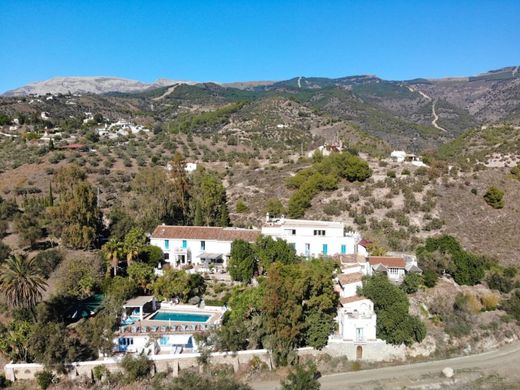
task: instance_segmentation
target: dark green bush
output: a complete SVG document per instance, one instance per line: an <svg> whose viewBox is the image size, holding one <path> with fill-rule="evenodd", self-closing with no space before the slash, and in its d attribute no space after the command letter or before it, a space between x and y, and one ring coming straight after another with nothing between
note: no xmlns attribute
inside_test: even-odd
<svg viewBox="0 0 520 390"><path fill-rule="evenodd" d="M484 200L485 200L487 204L496 209L500 209L504 207L504 192L496 187L492 186L487 191L484 196Z"/></svg>
<svg viewBox="0 0 520 390"><path fill-rule="evenodd" d="M435 286L437 282L438 278L438 274L430 270L428 270L423 273L424 286L431 288Z"/></svg>

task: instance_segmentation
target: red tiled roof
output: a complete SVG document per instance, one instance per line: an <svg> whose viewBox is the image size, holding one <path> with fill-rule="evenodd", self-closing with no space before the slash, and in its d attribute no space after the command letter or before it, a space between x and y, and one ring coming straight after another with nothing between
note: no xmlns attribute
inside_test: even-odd
<svg viewBox="0 0 520 390"><path fill-rule="evenodd" d="M360 240L358 244L364 247L365 247L370 244L372 243L372 241L364 239L363 239L361 240Z"/></svg>
<svg viewBox="0 0 520 390"><path fill-rule="evenodd" d="M362 300L367 299L367 298L363 296L356 295L354 296L348 297L344 297L340 298L340 303L343 305L354 302Z"/></svg>
<svg viewBox="0 0 520 390"><path fill-rule="evenodd" d="M151 238L168 239L193 239L210 240L227 241L242 240L250 242L254 242L260 235L260 230L231 228L213 227L183 226L177 226L159 225L152 234Z"/></svg>
<svg viewBox="0 0 520 390"><path fill-rule="evenodd" d="M357 273L342 274L338 275L338 279L341 284L344 285L361 281L363 276L364 275L360 272L355 272Z"/></svg>
<svg viewBox="0 0 520 390"><path fill-rule="evenodd" d="M396 257L376 256L369 256L368 260L371 266L378 265L376 264L381 264L388 268L404 268L406 263L404 259L400 257Z"/></svg>

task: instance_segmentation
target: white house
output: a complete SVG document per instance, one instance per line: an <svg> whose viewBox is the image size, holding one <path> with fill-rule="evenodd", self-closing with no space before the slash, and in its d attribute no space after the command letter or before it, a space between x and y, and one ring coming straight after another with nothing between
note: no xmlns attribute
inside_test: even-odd
<svg viewBox="0 0 520 390"><path fill-rule="evenodd" d="M357 289L362 287L362 281L363 273L359 272L354 272L350 273L343 273L337 276L338 284L340 288L339 293L341 297L351 297L357 295Z"/></svg>
<svg viewBox="0 0 520 390"><path fill-rule="evenodd" d="M374 306L371 300L362 296L357 295L358 288L362 288L362 279L366 274L366 270L363 265L356 260L342 267L342 273L336 276L337 283L335 289L339 294L340 305L337 316L338 325L338 335L341 340L348 342L354 342L358 343L376 340L376 323L377 317L374 311Z"/></svg>
<svg viewBox="0 0 520 390"><path fill-rule="evenodd" d="M213 227L179 226L174 226L160 225L154 231L151 236L151 244L160 247L163 251L165 261L175 268L181 267L187 265L193 265L203 267L207 267L212 266L226 268L231 249L231 245L234 240L242 240L250 242L254 242L261 235L259 230L248 229Z"/></svg>
<svg viewBox="0 0 520 390"><path fill-rule="evenodd" d="M344 224L340 222L318 221L309 220L289 219L283 216L280 218L272 218L267 214L266 221L261 230L262 234L268 236L278 239L284 239L295 248L297 255L308 257L329 256L356 254L367 256L366 249L359 244L361 238L359 234L354 232L345 232Z"/></svg>
<svg viewBox="0 0 520 390"><path fill-rule="evenodd" d="M407 273L422 273L422 270L418 266L416 259L411 256L398 256L394 257L388 256L371 256L367 258L370 265L370 274L377 272L382 272L386 274L391 281L401 283Z"/></svg>
<svg viewBox="0 0 520 390"><path fill-rule="evenodd" d="M421 158L417 156L414 154L409 154L404 151L392 151L390 155L391 159L398 163L408 162L415 166L420 167L427 167L427 165L422 162Z"/></svg>
<svg viewBox="0 0 520 390"><path fill-rule="evenodd" d="M338 309L339 334L342 339L346 341L363 342L376 340L376 323L377 317L374 311L374 306L372 301L364 297L355 295L356 296L344 297L340 298L341 308Z"/></svg>

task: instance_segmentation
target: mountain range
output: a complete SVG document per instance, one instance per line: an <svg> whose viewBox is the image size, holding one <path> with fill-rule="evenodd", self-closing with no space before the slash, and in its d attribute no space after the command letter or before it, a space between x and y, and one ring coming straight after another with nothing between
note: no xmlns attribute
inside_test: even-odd
<svg viewBox="0 0 520 390"><path fill-rule="evenodd" d="M293 132L278 130L275 136L308 137L325 132L324 124L343 123L383 140L392 145L417 150L432 148L453 139L469 129L495 123L520 124L520 74L518 66L511 66L473 76L437 79L420 78L400 81L383 79L373 75L361 75L336 78L314 77L300 77L279 81L253 81L226 83L183 81L162 79L149 83L113 77L59 77L25 86L6 92L0 99L2 105L0 112L13 117L21 110L27 112L47 111L55 118L81 117L86 112L98 112L109 118L128 118L145 115L161 123L176 121L189 115L193 133L227 132L226 129L251 128L263 137L270 125L283 124ZM45 100L29 104L24 95L48 93L63 96L51 101ZM197 116L210 111L220 120L209 126ZM76 102L68 101L70 94L82 95L83 99Z"/></svg>

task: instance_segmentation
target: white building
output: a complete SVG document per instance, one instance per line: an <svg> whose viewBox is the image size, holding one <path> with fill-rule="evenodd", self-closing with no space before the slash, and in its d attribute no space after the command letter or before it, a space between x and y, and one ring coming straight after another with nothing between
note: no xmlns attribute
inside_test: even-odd
<svg viewBox="0 0 520 390"><path fill-rule="evenodd" d="M427 167L427 165L422 162L421 158L417 156L414 154L409 154L404 151L392 151L390 156L395 162L399 163L408 162L415 166L420 167Z"/></svg>
<svg viewBox="0 0 520 390"><path fill-rule="evenodd" d="M344 224L340 222L319 221L292 219L288 219L283 216L280 218L270 218L267 213L266 221L261 230L262 234L268 236L278 239L284 239L295 248L297 255L308 257L329 256L359 254L367 256L366 249L358 244L361 239L360 234L353 232L345 232Z"/></svg>
<svg viewBox="0 0 520 390"><path fill-rule="evenodd" d="M211 265L226 269L231 249L231 245L234 240L243 240L249 242L255 242L260 235L260 230L246 229L214 227L174 226L160 225L154 231L151 236L151 244L159 247L163 250L165 261L169 263L171 267L176 268L191 264L205 268Z"/></svg>
<svg viewBox="0 0 520 390"><path fill-rule="evenodd" d="M375 272L381 272L386 274L390 280L399 283L402 281L407 273L422 273L422 270L418 266L417 261L414 257L406 255L407 256L371 256L367 259L370 266L370 270L369 274L371 275Z"/></svg>
<svg viewBox="0 0 520 390"><path fill-rule="evenodd" d="M371 300L361 296L353 296L349 297L344 297L340 298L341 307L338 311L339 334L344 341L363 342L372 341L376 341L376 325L377 317L374 311L374 306Z"/></svg>
<svg viewBox="0 0 520 390"><path fill-rule="evenodd" d="M352 256L352 263L342 264L342 273L336 276L337 283L334 290L339 294L340 304L338 311L337 319L339 327L337 336L343 341L348 342L362 343L376 340L376 323L377 317L374 311L374 306L371 300L357 294L358 289L362 287L362 279L367 273L366 263L360 262L361 257L356 256Z"/></svg>

